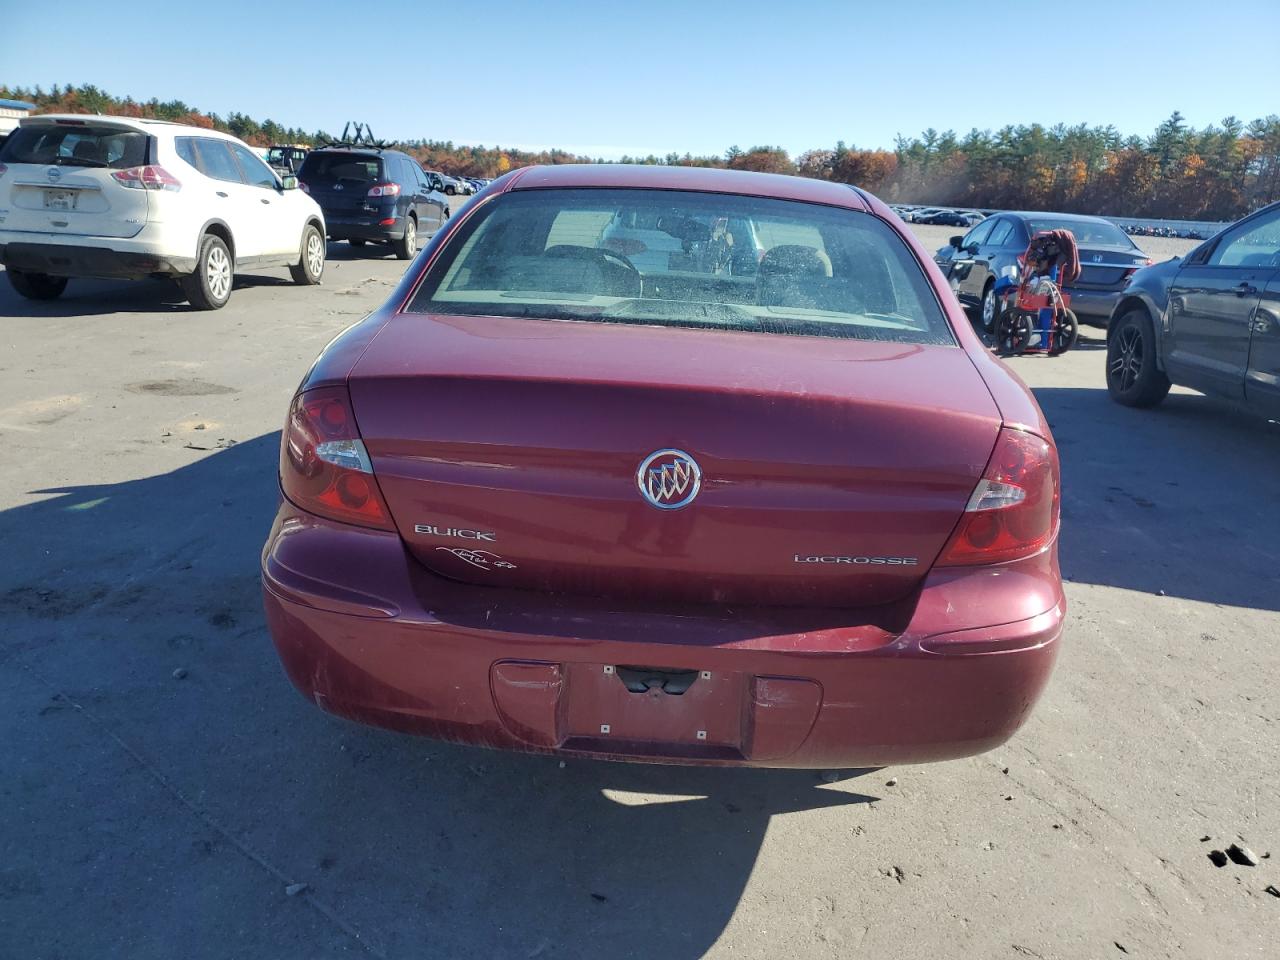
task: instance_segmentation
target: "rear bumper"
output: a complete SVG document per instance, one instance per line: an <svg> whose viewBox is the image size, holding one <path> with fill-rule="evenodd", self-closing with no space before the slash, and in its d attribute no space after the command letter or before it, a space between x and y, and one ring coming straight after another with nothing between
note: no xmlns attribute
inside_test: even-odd
<svg viewBox="0 0 1280 960"><path fill-rule="evenodd" d="M1112 311L1121 298L1122 288L1111 290L1067 288L1071 299L1070 308L1081 321L1093 325L1106 326Z"/></svg>
<svg viewBox="0 0 1280 960"><path fill-rule="evenodd" d="M1025 720L1051 674L1065 611L1055 547L1034 559L993 569L953 570L932 574L907 609L864 611L699 608L626 610L604 601L464 585L435 576L407 555L398 536L324 521L283 503L261 557L267 622L286 672L303 695L327 711L361 722L474 745L629 760L784 767L839 768L940 760L980 753L1007 740ZM698 677L683 695L627 692L616 666L698 671Z"/></svg>
<svg viewBox="0 0 1280 960"><path fill-rule="evenodd" d="M403 235L405 227L403 218L396 216L392 224L384 225L380 221L387 218L381 215L362 217L343 216L325 213L327 236L333 240L363 239L376 242L398 239Z"/></svg>
<svg viewBox="0 0 1280 960"><path fill-rule="evenodd" d="M197 264L194 257L179 257L123 239L117 241L112 238L76 238L83 242L67 243L27 242L23 241L5 242L0 234L0 260L7 268L62 277L93 277L127 279L140 279L156 275L177 276L193 273Z"/></svg>

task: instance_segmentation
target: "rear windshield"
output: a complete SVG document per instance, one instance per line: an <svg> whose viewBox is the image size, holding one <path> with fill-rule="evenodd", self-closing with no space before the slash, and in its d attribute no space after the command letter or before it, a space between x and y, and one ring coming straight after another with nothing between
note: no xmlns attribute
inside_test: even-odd
<svg viewBox="0 0 1280 960"><path fill-rule="evenodd" d="M0 151L0 162L121 169L143 165L147 162L148 136L143 132L90 124L62 125L35 124L20 126L9 138Z"/></svg>
<svg viewBox="0 0 1280 960"><path fill-rule="evenodd" d="M1104 221L1093 222L1089 221L1061 220L1038 218L1027 221L1032 234L1064 228L1073 234L1078 244L1084 245L1093 244L1116 245L1129 248L1136 247L1128 236L1114 224Z"/></svg>
<svg viewBox="0 0 1280 960"><path fill-rule="evenodd" d="M706 328L779 334L946 344L956 342L918 262L898 234L874 216L840 208L738 195L652 190L550 189L512 192L495 198L477 211L443 249L410 306L409 311Z"/></svg>
<svg viewBox="0 0 1280 960"><path fill-rule="evenodd" d="M382 162L380 158L368 155L347 153L313 152L305 158L299 174L300 178L310 181L350 181L364 183L377 181L382 178Z"/></svg>

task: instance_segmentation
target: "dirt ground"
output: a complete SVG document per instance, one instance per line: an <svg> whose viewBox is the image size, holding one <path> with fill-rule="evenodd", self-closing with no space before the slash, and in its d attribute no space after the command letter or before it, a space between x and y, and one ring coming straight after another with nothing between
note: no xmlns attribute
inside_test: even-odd
<svg viewBox="0 0 1280 960"><path fill-rule="evenodd" d="M1054 679L1028 724L1007 746L982 757L934 765L846 772L833 784L810 772L720 771L551 760L452 746L359 727L322 714L289 687L265 632L258 591L257 555L274 511L278 434L292 390L321 346L385 297L404 265L334 244L322 287L293 288L283 270L241 279L229 306L218 313L191 313L170 284L78 282L55 304L21 302L0 279L0 909L0 958L533 958L940 958L1275 957L1279 930L1280 824L1280 429L1182 390L1153 412L1113 405L1103 388L1103 345L1094 338L1062 358L1014 360L1052 421L1064 464L1062 557L1071 617ZM1207 855L1236 841L1256 851L1260 865L1215 867ZM951 232L922 229L931 250Z"/></svg>

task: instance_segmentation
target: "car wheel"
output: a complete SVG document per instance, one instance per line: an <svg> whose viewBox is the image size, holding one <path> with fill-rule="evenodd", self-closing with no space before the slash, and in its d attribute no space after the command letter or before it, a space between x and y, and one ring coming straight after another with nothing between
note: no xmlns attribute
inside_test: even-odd
<svg viewBox="0 0 1280 960"><path fill-rule="evenodd" d="M290 266L291 275L295 283L302 285L315 285L320 283L324 269L326 250L325 240L317 227L310 223L302 232L300 263Z"/></svg>
<svg viewBox="0 0 1280 960"><path fill-rule="evenodd" d="M227 246L221 238L208 233L201 239L195 272L182 280L182 288L191 306L198 310L210 310L222 308L229 300L234 278L234 263Z"/></svg>
<svg viewBox="0 0 1280 960"><path fill-rule="evenodd" d="M31 273L8 268L7 273L11 285L18 294L27 299L48 301L58 298L65 290L68 280L64 277L56 277L40 273Z"/></svg>
<svg viewBox="0 0 1280 960"><path fill-rule="evenodd" d="M452 186L446 186L445 193L449 195L456 195L456 189Z"/></svg>
<svg viewBox="0 0 1280 960"><path fill-rule="evenodd" d="M995 328L996 320L998 319L999 309L993 283L988 283L984 289L981 302L981 321L984 332L991 333Z"/></svg>
<svg viewBox="0 0 1280 960"><path fill-rule="evenodd" d="M357 247L357 248L365 246L366 242L364 239L353 238L348 241L352 247Z"/></svg>
<svg viewBox="0 0 1280 960"><path fill-rule="evenodd" d="M1165 373L1158 368L1156 360L1154 326L1144 309L1133 309L1121 316L1108 337L1106 374L1108 391L1114 400L1126 406L1139 407L1155 406L1169 393L1171 383Z"/></svg>
<svg viewBox="0 0 1280 960"><path fill-rule="evenodd" d="M417 226L416 219L410 215L407 219L403 237L392 244L397 259L407 260L413 257L417 249Z"/></svg>

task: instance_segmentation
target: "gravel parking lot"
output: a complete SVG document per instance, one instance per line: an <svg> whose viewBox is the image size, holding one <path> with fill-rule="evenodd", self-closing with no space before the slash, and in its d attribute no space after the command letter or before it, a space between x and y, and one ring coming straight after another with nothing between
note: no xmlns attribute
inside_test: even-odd
<svg viewBox="0 0 1280 960"><path fill-rule="evenodd" d="M655 957L937 958L1274 957L1280 925L1280 428L1179 389L1154 412L1119 408L1105 394L1100 330L1064 357L1014 360L1053 423L1064 467L1062 560L1071 618L1054 681L1026 728L1004 748L969 761L844 773L834 782L810 772L703 770L558 760L485 752L358 727L323 714L292 692L262 623L257 555L275 509L278 433L291 392L322 345L385 297L404 265L333 243L323 286L294 288L283 269L241 279L226 310L192 313L171 284L77 282L55 303L25 303L0 281L0 753L0 958ZM1257 853L1259 865L1214 867L1207 854L1237 842ZM1186 242L1138 238L1156 260L1189 248ZM918 228L931 251L955 230Z"/></svg>

